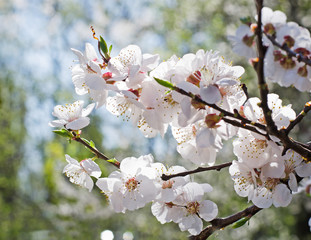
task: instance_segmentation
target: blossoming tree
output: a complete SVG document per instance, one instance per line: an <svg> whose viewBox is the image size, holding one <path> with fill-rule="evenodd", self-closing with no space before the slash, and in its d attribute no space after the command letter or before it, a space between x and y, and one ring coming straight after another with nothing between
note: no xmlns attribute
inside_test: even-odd
<svg viewBox="0 0 311 240"><path fill-rule="evenodd" d="M257 74L260 98L248 96L246 85L241 84L240 79L244 72L243 67L230 65L217 51L198 50L195 54L189 53L180 58L173 56L166 61L159 63L160 56L143 53L138 45L130 45L122 49L118 56L111 56L111 49L102 37L97 37L92 27L93 36L98 42L98 54L91 44L86 44L84 53L72 48L79 61L72 69L72 79L77 95L88 94L93 102L83 109L83 101L55 107L53 115L59 119L49 123L51 127L62 127L54 132L84 145L94 153L94 158L78 161L66 154L66 159L68 163L63 172L69 177L70 181L91 191L95 184L106 196L115 212L132 211L143 207L152 201L151 213L163 224L171 221L177 223L181 231L187 231L191 234L190 239L206 239L214 232L231 224L238 227L244 224L258 212L273 205L277 207L285 207L289 205L294 193L298 191L298 184L303 178L311 176L311 148L309 144L299 142L290 137L291 130L301 122L311 108L311 102L306 103L302 111L297 116L291 105L283 106L278 94L270 93L266 81L271 81L285 87L293 86L300 91L311 92L311 39L309 31L295 23L287 21L284 13L263 7L263 0L256 0L257 14L254 18L242 18L243 25L238 28L235 36L228 37L233 45L233 51L249 59ZM83 138L82 129L91 123L88 116L96 105L96 108L105 107L110 113L128 119L141 130L145 137L152 138L159 134L163 137L169 128L178 143L177 152L186 159L199 167L190 171L181 166L172 166L167 169L162 163L155 162L151 154L138 157L128 157L119 161L98 151L94 143ZM234 189L239 196L246 197L253 205L228 217L218 218L218 208L216 203L206 200L206 196L212 194L213 187L207 183L197 183L190 178L190 174L227 168L234 183ZM237 159L217 165L216 156L223 147L223 142L234 137L233 152ZM105 160L117 169L105 177L96 163L97 159Z"/></svg>

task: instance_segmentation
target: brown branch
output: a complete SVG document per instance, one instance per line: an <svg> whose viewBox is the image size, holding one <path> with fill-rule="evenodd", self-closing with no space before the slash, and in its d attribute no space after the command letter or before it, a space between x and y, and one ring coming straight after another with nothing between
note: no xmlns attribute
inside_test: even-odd
<svg viewBox="0 0 311 240"><path fill-rule="evenodd" d="M91 146L73 131L70 132L75 136L71 139L82 144L89 149L95 154L97 158L102 159L108 162L118 168L120 168L120 163L117 161L107 161L111 159L109 158L95 148L94 148Z"/></svg>
<svg viewBox="0 0 311 240"><path fill-rule="evenodd" d="M228 162L226 163L209 167L199 167L196 169L179 173L175 174L167 175L163 174L161 177L163 181L166 181L172 178L177 177L182 177L187 176L187 175L201 172L206 171L214 170L219 171L223 168L228 167L232 165L232 162Z"/></svg>
<svg viewBox="0 0 311 240"><path fill-rule="evenodd" d="M270 140L270 138L268 134L265 134L257 130L255 127L244 124L241 124L240 122L226 118L222 118L223 122L224 120L225 122L237 127L243 128L256 133L265 137L269 140Z"/></svg>
<svg viewBox="0 0 311 240"><path fill-rule="evenodd" d="M217 218L211 221L211 225L207 226L199 235L195 236L190 236L189 239L192 240L204 240L208 238L210 236L216 231L221 229L231 224L236 222L244 217L248 217L250 218L263 209L257 207L257 206L254 205L230 216L225 218Z"/></svg>
<svg viewBox="0 0 311 240"><path fill-rule="evenodd" d="M302 120L311 109L311 101L310 101L305 104L304 108L296 118L295 120L291 121L291 122L287 128L285 129L285 133L288 135L291 130L299 123L302 121Z"/></svg>
<svg viewBox="0 0 311 240"><path fill-rule="evenodd" d="M256 31L257 39L257 47L259 58L258 62L256 65L256 69L258 80L261 99L261 102L260 107L262 108L267 125L267 130L270 135L272 133L278 130L272 118L272 112L270 108L269 110L268 103L268 97L269 91L268 86L265 80L264 71L264 61L266 49L263 45L262 36L262 20L261 22L262 16L263 0L256 0L256 5L258 18Z"/></svg>
<svg viewBox="0 0 311 240"><path fill-rule="evenodd" d="M242 125L247 124L251 125L263 130L266 130L266 126L262 124L253 122L241 116L237 111L234 113L229 112L219 107L215 104L210 104L204 101L198 96L184 90L180 88L176 87L174 87L174 90L183 95L185 95L191 98L199 103L201 103L214 109L220 112L223 116L227 116L241 121L241 128L242 126Z"/></svg>
<svg viewBox="0 0 311 240"><path fill-rule="evenodd" d="M282 46L279 42L278 43L275 37L265 33L266 37L271 41L273 45L285 51L289 57L294 57L296 58L298 62L303 62L308 65L311 66L311 59L310 59L302 54L303 53L297 53L290 49L287 44L283 44Z"/></svg>

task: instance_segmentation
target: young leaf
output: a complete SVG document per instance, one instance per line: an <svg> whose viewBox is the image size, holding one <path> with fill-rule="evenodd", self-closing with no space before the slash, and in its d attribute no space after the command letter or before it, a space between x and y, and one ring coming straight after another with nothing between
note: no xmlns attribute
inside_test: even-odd
<svg viewBox="0 0 311 240"><path fill-rule="evenodd" d="M175 86L170 82L156 78L154 77L155 80L161 85L165 87L169 88L173 90L175 89Z"/></svg>
<svg viewBox="0 0 311 240"><path fill-rule="evenodd" d="M109 58L109 54L107 44L103 38L102 37L101 35L100 38L100 42L99 40L100 46L100 47L103 53L106 58Z"/></svg>
<svg viewBox="0 0 311 240"><path fill-rule="evenodd" d="M110 56L112 48L112 45L110 45L108 55L109 53L109 57Z"/></svg>
<svg viewBox="0 0 311 240"><path fill-rule="evenodd" d="M53 132L61 136L66 137L72 138L72 134L66 129L62 129L58 130L53 130Z"/></svg>
<svg viewBox="0 0 311 240"><path fill-rule="evenodd" d="M242 226L247 222L249 221L250 217L245 217L243 218L242 218L233 224L232 228L236 229L237 228L241 227Z"/></svg>

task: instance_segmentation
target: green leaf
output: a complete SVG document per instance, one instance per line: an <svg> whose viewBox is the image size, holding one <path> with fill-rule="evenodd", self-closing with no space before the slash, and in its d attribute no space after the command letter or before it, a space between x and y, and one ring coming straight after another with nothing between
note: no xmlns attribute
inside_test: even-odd
<svg viewBox="0 0 311 240"><path fill-rule="evenodd" d="M58 130L53 130L53 132L61 136L66 137L72 138L72 134L66 129L62 129Z"/></svg>
<svg viewBox="0 0 311 240"><path fill-rule="evenodd" d="M95 143L91 140L90 139L89 144L90 146L95 149Z"/></svg>
<svg viewBox="0 0 311 240"><path fill-rule="evenodd" d="M112 47L114 46L110 45L108 54L110 55L111 53Z"/></svg>
<svg viewBox="0 0 311 240"><path fill-rule="evenodd" d="M110 47L108 52L108 49L106 41L101 37L103 36L100 36L100 42L99 40L100 48L102 51L105 57L105 58L109 59L110 57L110 53L112 46L112 44Z"/></svg>
<svg viewBox="0 0 311 240"><path fill-rule="evenodd" d="M110 163L118 164L119 162L114 158L107 160L107 162L112 162Z"/></svg>
<svg viewBox="0 0 311 240"><path fill-rule="evenodd" d="M243 24L250 25L252 24L252 21L250 16L242 18L240 18L240 20Z"/></svg>
<svg viewBox="0 0 311 240"><path fill-rule="evenodd" d="M155 80L161 85L165 87L169 88L173 90L175 89L175 86L170 82L156 78L154 77Z"/></svg>
<svg viewBox="0 0 311 240"><path fill-rule="evenodd" d="M236 229L237 228L241 227L242 226L247 222L249 221L250 217L245 217L243 218L242 218L233 224L232 228Z"/></svg>

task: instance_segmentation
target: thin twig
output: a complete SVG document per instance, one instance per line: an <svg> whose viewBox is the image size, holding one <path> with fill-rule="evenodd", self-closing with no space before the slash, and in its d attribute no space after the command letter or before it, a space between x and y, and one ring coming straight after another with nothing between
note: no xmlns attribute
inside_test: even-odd
<svg viewBox="0 0 311 240"><path fill-rule="evenodd" d="M254 126L260 129L265 130L266 130L266 126L262 124L253 122L241 116L238 112L232 113L225 110L219 107L215 104L210 104L204 101L198 96L184 90L180 88L176 87L174 87L174 90L183 95L185 95L193 99L198 102L208 106L222 113L223 116L227 116L241 121L241 127L245 124L249 124Z"/></svg>
<svg viewBox="0 0 311 240"><path fill-rule="evenodd" d="M167 175L164 174L161 176L162 180L166 181L172 178L177 177L182 177L187 176L187 175L201 172L206 171L214 170L219 171L223 168L228 167L233 164L231 163L233 162L228 162L226 163L209 167L199 167L196 169L179 173L175 174Z"/></svg>
<svg viewBox="0 0 311 240"><path fill-rule="evenodd" d="M91 146L85 141L81 138L74 132L72 131L74 138L71 139L82 144L89 149L95 154L97 158L102 159L108 162L118 168L120 168L120 163L117 161L107 161L111 159L109 158L95 148L94 148Z"/></svg>
<svg viewBox="0 0 311 240"><path fill-rule="evenodd" d="M291 121L291 122L287 128L285 129L285 133L288 135L293 128L300 122L302 121L302 120L311 109L311 101L310 101L305 104L304 108L296 118L295 120Z"/></svg>
<svg viewBox="0 0 311 240"><path fill-rule="evenodd" d="M250 218L263 209L257 207L257 206L254 205L230 216L225 218L217 218L211 221L211 225L207 226L199 235L195 236L190 236L189 239L192 240L204 240L208 238L210 236L216 231L236 222L244 217L248 217Z"/></svg>

